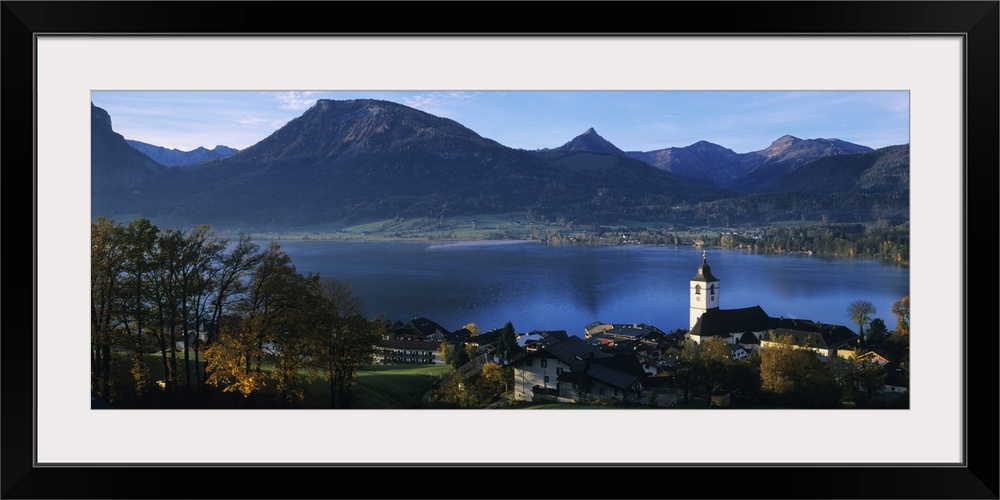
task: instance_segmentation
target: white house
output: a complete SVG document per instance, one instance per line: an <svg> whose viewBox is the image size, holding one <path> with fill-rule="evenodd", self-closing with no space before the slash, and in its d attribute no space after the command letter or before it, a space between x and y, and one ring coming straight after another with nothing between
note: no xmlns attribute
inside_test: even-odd
<svg viewBox="0 0 1000 500"><path fill-rule="evenodd" d="M514 395L516 400L530 401L579 402L599 399L626 402L638 402L642 394L641 380L647 376L635 355L612 357L577 336L571 336L566 339L527 353L513 362L514 372Z"/></svg>
<svg viewBox="0 0 1000 500"><path fill-rule="evenodd" d="M791 342L792 347L799 349L808 349L814 351L825 360L838 356L838 350L855 342L860 336L845 326L827 324L806 320L781 318L774 321L772 327L761 339L761 348L767 348L777 345L776 340L780 338L786 339Z"/></svg>

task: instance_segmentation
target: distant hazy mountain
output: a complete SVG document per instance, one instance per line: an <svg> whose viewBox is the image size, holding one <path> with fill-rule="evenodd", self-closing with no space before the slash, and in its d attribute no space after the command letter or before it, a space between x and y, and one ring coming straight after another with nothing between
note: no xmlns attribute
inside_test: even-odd
<svg viewBox="0 0 1000 500"><path fill-rule="evenodd" d="M775 192L832 193L907 193L909 189L909 145L899 145L858 153L829 156L807 162L792 168L774 182Z"/></svg>
<svg viewBox="0 0 1000 500"><path fill-rule="evenodd" d="M902 195L887 202L868 193L908 193L908 147L872 152L869 148L833 139L802 140L786 135L764 150L743 155L703 140L688 147L627 154L590 129L559 147L536 151L513 149L481 136L457 122L388 101L373 100L321 101L258 143L233 154L191 165L167 168L130 147L120 135L113 133L107 112L94 107L93 205L95 215L141 214L179 222L256 230L334 222L518 212L580 223L630 223L636 221L666 221L692 225L720 219L718 210L740 210L739 221L773 220L772 200L740 202L741 193L794 192L779 199L815 204L808 193L819 192L854 198L824 202L825 206L848 207L843 218L865 219L879 203L895 203L892 213L905 215L908 207ZM798 215L793 206L785 212Z"/></svg>
<svg viewBox="0 0 1000 500"><path fill-rule="evenodd" d="M139 141L125 139L130 146L148 156L159 163L166 166L171 167L192 165L213 159L222 158L235 154L238 150L222 145L218 145L210 150L203 147L199 147L190 151L184 151L177 149L170 149Z"/></svg>
<svg viewBox="0 0 1000 500"><path fill-rule="evenodd" d="M780 178L796 167L804 163L826 157L871 151L871 148L836 139L800 139L786 134L773 142L767 149L742 155L741 161L749 170L747 174L724 184L726 187L746 193L760 193L774 191Z"/></svg>
<svg viewBox="0 0 1000 500"><path fill-rule="evenodd" d="M763 150L741 154L709 142L701 141L686 147L677 147L647 152L629 152L628 155L664 170L689 177L707 180L718 186L746 193L772 192L778 179L795 167L803 163L825 157L870 151L871 148L836 139L800 139L786 134Z"/></svg>
<svg viewBox="0 0 1000 500"><path fill-rule="evenodd" d="M630 157L623 151L599 135L592 127L575 137L563 145L555 148L531 151L531 154L550 162L565 172L606 172L610 170L619 169L619 175L629 175L633 172L650 172L648 164ZM674 182L689 185L693 189L700 189L713 184L699 179L675 175L671 172ZM656 178L658 174L649 174Z"/></svg>
<svg viewBox="0 0 1000 500"><path fill-rule="evenodd" d="M627 152L628 156L673 173L689 177L706 180L721 186L726 184L746 174L751 167L740 160L743 156L722 146L705 141L699 141L689 146L683 147L674 147L646 152Z"/></svg>

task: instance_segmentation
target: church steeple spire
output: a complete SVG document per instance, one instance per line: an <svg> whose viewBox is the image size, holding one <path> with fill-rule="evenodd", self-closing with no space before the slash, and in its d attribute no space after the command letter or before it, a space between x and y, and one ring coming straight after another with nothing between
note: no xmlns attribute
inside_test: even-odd
<svg viewBox="0 0 1000 500"><path fill-rule="evenodd" d="M713 276L710 268L707 262L707 251L703 250L703 259L701 265L698 267L696 275L692 279L692 281L718 281L718 279Z"/></svg>
<svg viewBox="0 0 1000 500"><path fill-rule="evenodd" d="M712 274L710 266L707 263L707 251L703 250L702 262L698 268L696 274L690 281L690 328L693 329L699 318L706 312L710 310L717 310L719 307L719 280Z"/></svg>

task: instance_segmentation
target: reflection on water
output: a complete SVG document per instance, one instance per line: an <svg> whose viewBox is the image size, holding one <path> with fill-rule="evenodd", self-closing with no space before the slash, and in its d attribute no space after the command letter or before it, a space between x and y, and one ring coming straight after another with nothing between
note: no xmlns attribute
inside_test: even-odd
<svg viewBox="0 0 1000 500"><path fill-rule="evenodd" d="M558 329L582 336L584 326L595 321L615 323L647 323L667 331L688 326L688 284L701 260L701 249L635 246L615 247L549 246L534 242L485 242L452 244L376 243L309 241L281 241L299 272L319 274L350 282L356 294L364 300L368 313L405 321L423 315L454 331L472 321L485 330L499 327L510 320L518 331ZM708 250L708 261L720 283L720 307L727 309L759 305L771 316L793 317L852 326L845 310L853 300L869 300L877 307L876 315L893 327L891 304L909 292L909 269L869 260L832 259L803 255L764 256L738 251Z"/></svg>

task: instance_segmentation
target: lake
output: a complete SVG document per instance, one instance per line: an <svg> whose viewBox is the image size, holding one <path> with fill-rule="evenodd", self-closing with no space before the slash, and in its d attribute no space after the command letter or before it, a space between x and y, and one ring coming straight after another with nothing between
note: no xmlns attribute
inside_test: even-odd
<svg viewBox="0 0 1000 500"><path fill-rule="evenodd" d="M511 322L519 333L534 330L563 330L582 337L585 325L598 321L609 323L644 323L668 331L689 326L689 283L701 262L703 250L687 247L621 246L552 246L537 242L513 241L445 243L381 242L341 242L314 240L283 240L279 243L301 274L315 273L350 283L371 316L382 314L385 319L407 321L416 317L426 317L453 331L468 323L476 323L483 332ZM743 251L709 249L706 260L719 281L720 309L733 309L758 305L772 317L798 318L843 325L857 332L845 310L855 300L869 300L891 331L896 326L891 304L909 293L909 268L874 260L818 257L814 255L759 255Z"/></svg>

